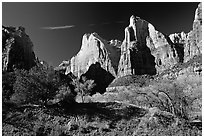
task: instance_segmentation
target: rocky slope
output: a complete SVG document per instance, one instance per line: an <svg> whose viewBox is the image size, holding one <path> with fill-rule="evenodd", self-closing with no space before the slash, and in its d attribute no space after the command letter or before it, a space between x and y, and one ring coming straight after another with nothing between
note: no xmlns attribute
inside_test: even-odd
<svg viewBox="0 0 204 138"><path fill-rule="evenodd" d="M21 68L25 69L29 69L35 65L36 63L36 58L33 49L33 44L30 39L28 35L25 33L25 29L22 27L17 28L11 27L6 27L2 26L2 70L5 71L12 71L14 67L17 68L21 69Z"/></svg>

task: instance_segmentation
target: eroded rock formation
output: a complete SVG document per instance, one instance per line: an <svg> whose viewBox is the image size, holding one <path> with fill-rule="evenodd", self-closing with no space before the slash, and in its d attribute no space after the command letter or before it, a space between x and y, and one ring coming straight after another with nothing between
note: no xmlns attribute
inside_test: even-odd
<svg viewBox="0 0 204 138"><path fill-rule="evenodd" d="M66 73L64 74L69 74L67 73L71 72L76 76L80 77L82 74L86 73L91 65L96 63L96 62L100 63L100 66L105 70L110 73L114 76L116 77L116 76L118 65L120 54L120 42L116 40L113 40L109 42L102 39L98 34L94 33L90 34L86 34L83 36L82 45L80 50L77 54L76 56L72 57L69 64L70 64L66 69Z"/></svg>
<svg viewBox="0 0 204 138"><path fill-rule="evenodd" d="M193 30L189 32L187 38L184 50L184 62L188 61L189 60L195 56L196 55L202 54L202 5L201 2L198 6L198 7L195 12L195 17L193 23Z"/></svg>
<svg viewBox="0 0 204 138"><path fill-rule="evenodd" d="M179 44L177 43L181 44L185 44L186 43L187 35L186 33L182 32L181 33L177 33L171 34L169 36L170 40L174 43L176 43Z"/></svg>
<svg viewBox="0 0 204 138"><path fill-rule="evenodd" d="M2 70L5 71L12 71L14 67L17 68L21 69L21 68L25 69L29 69L35 65L36 64L36 60L35 55L33 49L33 44L30 39L28 35L25 33L25 29L22 27L17 28L11 27L4 27L3 25L2 30Z"/></svg>
<svg viewBox="0 0 204 138"><path fill-rule="evenodd" d="M148 74L155 74L160 72L166 69L171 67L175 64L182 61L183 57L181 53L182 49L177 45L176 45L171 41L169 37L164 35L156 30L155 29L153 25L142 19L138 17L132 16L130 18L130 23L128 27L126 27L125 32L125 38L122 45L121 46L121 55L119 65L118 73L118 77L120 77L128 75L132 75L137 74L135 75Z"/></svg>
<svg viewBox="0 0 204 138"><path fill-rule="evenodd" d="M201 45L202 20L201 13L201 4L200 3L195 13L195 19L193 25L193 30L188 34L183 32L179 33L175 33L168 36L156 30L154 26L148 22L144 20L139 17L133 16L130 17L130 22L129 26L125 28L125 37L122 43L120 41L116 40L107 41L101 38L98 34L94 33L90 34L86 34L83 36L82 45L80 50L77 55L71 58L71 60L63 62L58 68L59 68L65 72L65 74L72 72L75 76L80 77L85 74L91 74L90 79L95 79L94 75L90 73L90 68L92 65L96 68L96 63L100 65L101 69L105 70L108 73L117 78L128 75L159 74L168 69L172 69L177 63L182 63L187 61L196 55L201 54ZM97 77L106 77L101 75L97 75Z"/></svg>

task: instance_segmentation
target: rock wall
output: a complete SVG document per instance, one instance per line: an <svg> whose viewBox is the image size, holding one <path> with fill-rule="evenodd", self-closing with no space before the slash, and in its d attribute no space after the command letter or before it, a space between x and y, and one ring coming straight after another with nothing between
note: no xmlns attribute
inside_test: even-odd
<svg viewBox="0 0 204 138"><path fill-rule="evenodd" d="M90 34L86 34L83 36L82 45L80 51L75 56L71 58L70 63L70 67L69 65L66 69L66 73L64 74L67 74L71 72L76 76L80 77L82 74L86 73L91 65L96 63L96 62L100 63L101 67L105 70L110 73L114 76L116 77L116 76L118 65L120 54L120 45L121 45L119 41L113 40L109 42L102 39L98 34L94 33Z"/></svg>
<svg viewBox="0 0 204 138"><path fill-rule="evenodd" d="M178 63L182 63L187 61L195 56L202 53L202 35L201 37L202 29L202 8L200 3L196 9L194 22L193 23L193 30L187 34L183 32L171 34L168 36L156 30L154 26L148 22L144 20L139 17L131 16L129 26L125 28L125 37L122 43L117 40L106 41L101 38L98 34L94 33L90 34L86 34L83 36L82 45L80 50L76 56L72 57L70 61L63 62L60 66L61 69L66 69L65 74L72 72L74 75L79 77L89 71L91 65L96 66L96 63L100 65L101 68L109 73L113 76L118 78L127 75L158 74L162 73L165 69L171 69ZM92 74L90 78L94 78ZM105 76L100 76L96 75L99 77L103 77Z"/></svg>
<svg viewBox="0 0 204 138"><path fill-rule="evenodd" d="M2 30L2 70L5 71L12 71L14 67L17 68L21 69L21 68L25 69L29 69L35 65L36 64L36 60L35 55L33 49L33 44L30 39L28 35L25 33L25 29L22 27L17 28L11 27L4 27L3 25Z"/></svg>
<svg viewBox="0 0 204 138"><path fill-rule="evenodd" d="M169 37L164 35L160 32L156 30L155 29L153 25L144 20L139 18L140 17L131 16L130 18L130 22L129 26L125 28L125 38L121 46L121 55L119 65L118 73L118 77L120 77L128 75L132 75L151 74L151 75L162 72L164 70L171 67L177 63L182 61L183 57L182 50L181 46L179 45L174 44Z"/></svg>
<svg viewBox="0 0 204 138"><path fill-rule="evenodd" d="M195 12L195 17L193 23L193 30L188 33L186 43L184 47L184 62L186 62L192 58L196 55L202 54L202 4L201 2L198 6L198 7Z"/></svg>

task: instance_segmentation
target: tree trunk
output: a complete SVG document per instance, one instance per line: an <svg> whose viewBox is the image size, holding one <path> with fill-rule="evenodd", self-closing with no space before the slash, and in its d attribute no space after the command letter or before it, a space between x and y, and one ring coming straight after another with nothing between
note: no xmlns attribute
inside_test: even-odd
<svg viewBox="0 0 204 138"><path fill-rule="evenodd" d="M81 95L82 103L84 103L84 100L83 95Z"/></svg>

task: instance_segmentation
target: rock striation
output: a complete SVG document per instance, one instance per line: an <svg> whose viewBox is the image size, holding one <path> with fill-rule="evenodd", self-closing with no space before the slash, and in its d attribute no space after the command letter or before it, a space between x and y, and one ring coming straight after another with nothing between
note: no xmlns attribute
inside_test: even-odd
<svg viewBox="0 0 204 138"><path fill-rule="evenodd" d="M188 33L186 42L184 50L184 62L186 62L193 58L193 57L197 55L202 54L202 4L201 2L198 6L198 7L195 12L195 17L193 23L193 30Z"/></svg>
<svg viewBox="0 0 204 138"><path fill-rule="evenodd" d="M80 51L74 57L73 56L69 62L69 66L67 66L65 74L67 74L71 72L76 76L80 77L82 74L86 73L91 65L97 63L95 62L99 63L102 68L116 77L117 70L118 68L118 64L120 56L120 45L121 45L120 41L115 40L111 40L110 42L107 41L102 39L97 33L93 33L89 34L85 34L83 37L82 44Z"/></svg>
<svg viewBox="0 0 204 138"><path fill-rule="evenodd" d="M144 20L139 17L131 16L130 18L130 22L129 26L125 28L125 38L121 46L121 55L119 65L118 73L118 77L120 77L128 75L132 75L151 74L151 75L162 72L164 70L171 67L182 60L183 57L182 57L180 53L181 49L177 48L178 46L173 43L169 37L156 30L154 26L148 22Z"/></svg>
<svg viewBox="0 0 204 138"><path fill-rule="evenodd" d="M25 33L25 29L22 27L15 28L13 27L6 27L2 26L2 70L5 71L11 71L15 68L22 69L29 69L35 65L36 63L36 58L33 49L33 44L30 39L28 35Z"/></svg>
<svg viewBox="0 0 204 138"><path fill-rule="evenodd" d="M196 9L194 22L193 23L193 30L188 33L183 33L185 32L171 34L168 36L156 30L154 26L150 23L144 20L139 17L132 15L130 18L129 26L125 28L125 37L123 42L116 40L107 41L103 39L96 33L86 34L83 36L82 45L80 51L73 57L69 61L65 61L57 68L68 74L71 72L78 77L80 77L85 74L87 78L96 80L96 76L103 78L111 78L106 82L111 82L112 78L118 78L129 75L142 75L147 74L152 75L157 74L161 74L164 70L171 69L178 63L182 63L188 61L197 55L202 54L202 35L201 37L202 29L202 8L200 3ZM97 79L98 84L101 83L102 80ZM93 69L98 70L93 72ZM104 72L101 74L97 72ZM108 77L105 75L109 75Z"/></svg>

